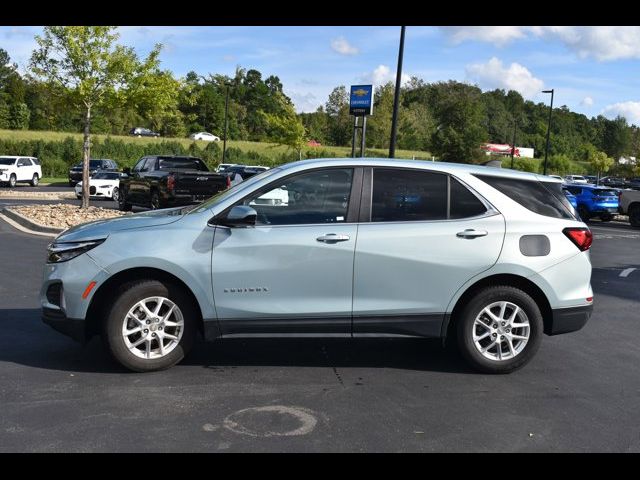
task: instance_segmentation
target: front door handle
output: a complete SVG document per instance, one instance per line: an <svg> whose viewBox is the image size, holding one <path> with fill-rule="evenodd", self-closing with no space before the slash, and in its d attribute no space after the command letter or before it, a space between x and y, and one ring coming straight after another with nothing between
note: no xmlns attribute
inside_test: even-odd
<svg viewBox="0 0 640 480"><path fill-rule="evenodd" d="M456 235L457 237L462 238L471 239L488 235L488 231L484 230L467 229L462 232L458 232Z"/></svg>
<svg viewBox="0 0 640 480"><path fill-rule="evenodd" d="M350 240L350 236L338 234L330 233L331 234L326 234L319 237L318 236L316 240L320 242L331 244Z"/></svg>

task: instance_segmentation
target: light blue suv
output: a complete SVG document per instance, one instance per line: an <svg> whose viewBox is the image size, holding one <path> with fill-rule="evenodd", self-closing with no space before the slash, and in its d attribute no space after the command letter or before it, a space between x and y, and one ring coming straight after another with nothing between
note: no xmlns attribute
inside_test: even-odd
<svg viewBox="0 0 640 480"><path fill-rule="evenodd" d="M562 192L561 182L542 176L489 167L430 162L351 158L296 162L269 170L220 193L202 205L149 212L84 224L61 233L49 247L41 295L44 322L83 343L94 334L101 335L114 359L135 372L165 369L184 359L198 334L209 340L232 337L273 336L382 337L436 337L457 344L462 355L480 372L509 373L532 359L544 333L551 335L578 330L586 323L592 310L591 267L589 255L591 232L578 218Z"/></svg>

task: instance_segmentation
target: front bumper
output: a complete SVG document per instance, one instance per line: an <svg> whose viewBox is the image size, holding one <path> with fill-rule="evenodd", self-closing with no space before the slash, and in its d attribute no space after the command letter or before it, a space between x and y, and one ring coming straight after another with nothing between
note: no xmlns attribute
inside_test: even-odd
<svg viewBox="0 0 640 480"><path fill-rule="evenodd" d="M86 330L86 324L85 320L68 318L63 311L45 307L42 307L42 318L43 322L51 327L55 330L81 343L85 343L87 339Z"/></svg>
<svg viewBox="0 0 640 480"><path fill-rule="evenodd" d="M545 332L548 335L555 335L577 331L584 327L591 315L593 310L593 304L589 304L583 306L575 307L552 309L552 321L546 325Z"/></svg>

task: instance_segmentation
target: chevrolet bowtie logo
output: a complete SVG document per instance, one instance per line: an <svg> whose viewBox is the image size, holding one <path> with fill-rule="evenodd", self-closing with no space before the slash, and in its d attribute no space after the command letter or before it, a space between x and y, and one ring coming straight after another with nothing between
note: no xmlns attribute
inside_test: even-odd
<svg viewBox="0 0 640 480"><path fill-rule="evenodd" d="M363 88L356 90L355 89L352 93L352 95L354 95L360 97L368 94L368 90L362 89Z"/></svg>

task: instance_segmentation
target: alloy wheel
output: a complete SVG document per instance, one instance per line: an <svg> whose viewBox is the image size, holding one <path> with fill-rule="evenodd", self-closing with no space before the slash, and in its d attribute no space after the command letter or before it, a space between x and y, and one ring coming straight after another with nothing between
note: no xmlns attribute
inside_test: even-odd
<svg viewBox="0 0 640 480"><path fill-rule="evenodd" d="M177 347L184 332L184 318L180 309L175 303L164 297L148 297L136 303L128 312L123 320L122 329L122 335L126 346L133 355L144 359L157 359L165 356Z"/></svg>
<svg viewBox="0 0 640 480"><path fill-rule="evenodd" d="M474 345L480 354L487 359L495 361L503 361L513 359L523 351L529 340L531 330L528 317L522 308L511 302L499 301L490 304L483 308L477 316L473 324L473 339Z"/></svg>

